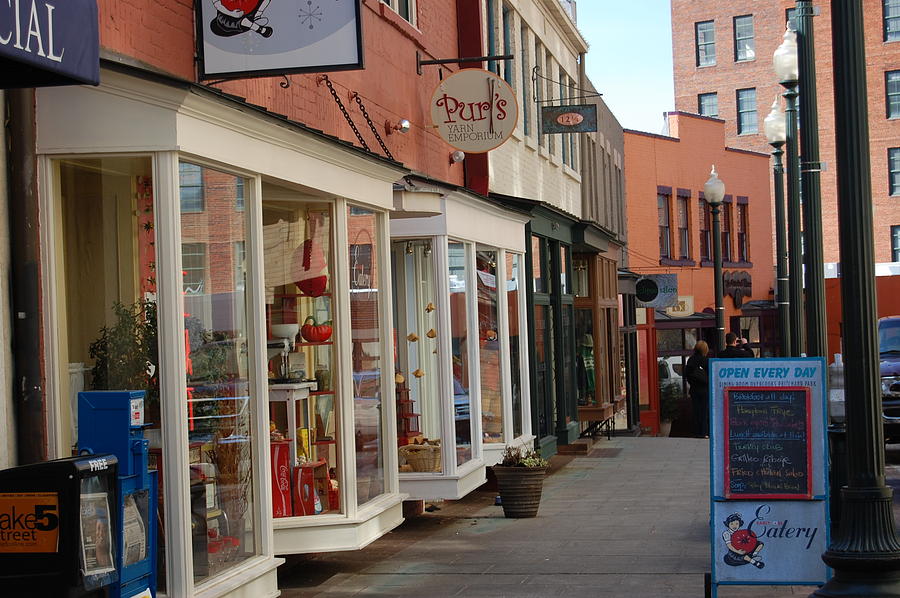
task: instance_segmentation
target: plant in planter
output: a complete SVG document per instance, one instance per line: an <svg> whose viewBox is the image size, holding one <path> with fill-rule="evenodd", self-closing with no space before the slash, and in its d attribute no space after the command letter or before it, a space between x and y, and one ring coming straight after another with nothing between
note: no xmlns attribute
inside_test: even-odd
<svg viewBox="0 0 900 598"><path fill-rule="evenodd" d="M548 461L532 450L524 451L519 447L506 447L501 462L492 468L497 480L500 495L505 517L510 518L528 518L536 516L539 507L544 477L547 471Z"/></svg>
<svg viewBox="0 0 900 598"><path fill-rule="evenodd" d="M661 386L660 391L660 436L669 436L672 422L677 419L681 412L681 403L682 393L680 384L674 383L669 383Z"/></svg>

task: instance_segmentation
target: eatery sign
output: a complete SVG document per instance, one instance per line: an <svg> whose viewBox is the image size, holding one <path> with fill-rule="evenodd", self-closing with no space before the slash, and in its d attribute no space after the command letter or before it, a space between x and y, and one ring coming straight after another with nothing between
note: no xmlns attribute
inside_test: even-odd
<svg viewBox="0 0 900 598"><path fill-rule="evenodd" d="M432 122L442 138L453 147L467 153L485 153L502 145L511 135L517 123L518 115L518 106L514 91L503 79L488 70L480 69L462 69L440 82L432 94L431 105Z"/></svg>
<svg viewBox="0 0 900 598"><path fill-rule="evenodd" d="M98 14L96 0L0 0L0 89L78 84L99 84L99 49Z"/></svg>

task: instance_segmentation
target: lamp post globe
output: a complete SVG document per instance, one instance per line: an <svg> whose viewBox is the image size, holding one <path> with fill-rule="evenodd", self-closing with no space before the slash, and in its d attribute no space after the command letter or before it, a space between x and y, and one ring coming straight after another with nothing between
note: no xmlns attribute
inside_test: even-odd
<svg viewBox="0 0 900 598"><path fill-rule="evenodd" d="M714 165L711 170L710 177L704 185L704 199L710 205L713 222L714 279L715 297L715 310L717 334L716 343L716 351L717 355L725 348L724 299L721 244L720 215L720 210L725 194L725 184L719 178Z"/></svg>
<svg viewBox="0 0 900 598"><path fill-rule="evenodd" d="M785 113L780 108L777 98L772 105L770 113L764 118L764 129L767 140L769 144L776 147L785 143L787 137L786 118Z"/></svg>
<svg viewBox="0 0 900 598"><path fill-rule="evenodd" d="M799 79L799 73L798 50L796 33L788 27L783 36L783 41L775 51L773 57L775 73L782 85L787 84L796 84Z"/></svg>

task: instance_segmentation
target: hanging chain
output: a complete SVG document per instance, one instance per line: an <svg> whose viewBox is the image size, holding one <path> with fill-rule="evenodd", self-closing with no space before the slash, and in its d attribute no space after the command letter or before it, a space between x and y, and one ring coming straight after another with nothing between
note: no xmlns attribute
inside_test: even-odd
<svg viewBox="0 0 900 598"><path fill-rule="evenodd" d="M371 150L359 131L335 90L332 83L327 75L323 74L319 76L325 83L347 122L364 149L371 152Z"/></svg>
<svg viewBox="0 0 900 598"><path fill-rule="evenodd" d="M377 130L366 109L361 99L359 93L354 92L353 96L361 111L368 125L385 154L390 160L394 160L394 158L390 151L387 147L381 136Z"/></svg>

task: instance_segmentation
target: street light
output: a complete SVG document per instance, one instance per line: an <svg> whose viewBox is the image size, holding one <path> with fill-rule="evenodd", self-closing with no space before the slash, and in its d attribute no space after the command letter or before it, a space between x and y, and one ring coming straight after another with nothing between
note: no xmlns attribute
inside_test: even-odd
<svg viewBox="0 0 900 598"><path fill-rule="evenodd" d="M798 151L797 90L799 75L796 34L787 27L782 42L773 55L774 69L781 85L785 88L786 111L787 210L788 254L789 258L788 273L791 344L790 356L798 357L803 351L803 328L802 305L803 289L800 184Z"/></svg>
<svg viewBox="0 0 900 598"><path fill-rule="evenodd" d="M710 205L713 221L714 278L715 298L715 311L717 332L716 355L723 351L725 346L724 300L721 247L720 210L725 194L725 187L723 182L719 179L714 164L711 170L711 176L704 185L704 200Z"/></svg>
<svg viewBox="0 0 900 598"><path fill-rule="evenodd" d="M840 252L842 267L841 289L845 370L848 483L842 490L840 523L822 560L834 570L834 576L812 595L819 597L854 596L900 596L900 543L895 533L891 488L885 485L884 452L875 288L871 172L863 17L862 0L833 0L831 4L834 66L835 141L837 165Z"/></svg>
<svg viewBox="0 0 900 598"><path fill-rule="evenodd" d="M782 160L783 148L786 141L786 118L784 112L780 110L776 96L770 113L764 120L765 137L773 148L774 167L773 165L774 179L775 225L776 247L776 302L781 344L781 357L790 355L791 334L789 308L790 298L788 285L787 258L787 245L785 236L784 171Z"/></svg>

